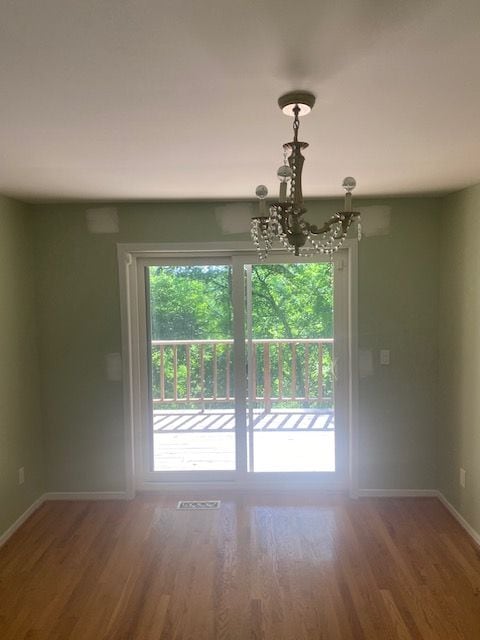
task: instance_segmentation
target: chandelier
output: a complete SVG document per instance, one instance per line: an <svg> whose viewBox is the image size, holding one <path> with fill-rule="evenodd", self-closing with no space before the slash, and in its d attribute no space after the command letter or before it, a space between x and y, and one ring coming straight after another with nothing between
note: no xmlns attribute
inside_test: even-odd
<svg viewBox="0 0 480 640"><path fill-rule="evenodd" d="M270 204L267 214L266 198L269 192L265 185L259 185L256 190L256 195L259 199L259 214L251 219L251 235L261 260L267 257L276 239L288 250L296 256L307 256L319 253L331 255L342 247L350 227L355 220L357 224L358 240L361 236L360 213L352 210L352 192L356 185L355 178L345 177L342 185L345 190L344 210L337 212L319 227L306 221L303 216L307 212L302 195L302 171L304 160L302 150L308 147L308 143L298 141L299 125L299 117L308 114L314 106L315 96L308 92L293 92L281 96L278 101L279 106L286 115L293 116L293 141L283 144L284 162L277 172L280 183L279 200ZM290 190L287 196L287 186L290 181Z"/></svg>

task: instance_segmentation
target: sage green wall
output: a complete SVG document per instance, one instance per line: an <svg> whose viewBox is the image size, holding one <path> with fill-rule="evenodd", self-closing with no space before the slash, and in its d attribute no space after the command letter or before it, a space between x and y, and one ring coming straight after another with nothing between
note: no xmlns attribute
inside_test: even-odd
<svg viewBox="0 0 480 640"><path fill-rule="evenodd" d="M439 387L440 403L439 462L439 487L450 502L476 530L480 531L480 302L480 254L478 243L480 236L480 184L445 198L441 220L440 305L440 383ZM459 467L466 469L466 488L461 488L459 484Z"/></svg>
<svg viewBox="0 0 480 640"><path fill-rule="evenodd" d="M41 428L41 413L39 395L37 340L35 313L33 247L31 238L30 215L23 205L0 196L0 536L44 491L43 442ZM18 470L21 466L25 468L25 481L23 485L18 485Z"/></svg>
<svg viewBox="0 0 480 640"><path fill-rule="evenodd" d="M390 234L368 238L360 242L359 275L359 347L374 352L374 375L360 379L359 451L360 487L372 489L436 489L436 426L438 347L438 242L439 198L397 199L388 202L392 209ZM391 349L391 366L380 366L379 350L383 348Z"/></svg>
<svg viewBox="0 0 480 640"><path fill-rule="evenodd" d="M38 282L41 367L49 491L120 491L125 488L124 449L124 429L122 383L105 380L105 354L121 351L120 308L116 242L139 242L172 241L183 235L186 241L207 240L217 233L212 206L177 205L129 205L120 207L120 234L94 235L87 232L85 216L86 205L63 205L34 207L34 220Z"/></svg>
<svg viewBox="0 0 480 640"><path fill-rule="evenodd" d="M172 204L119 204L120 234L92 235L87 232L85 220L86 205L44 205L34 207L34 221L38 283L42 390L47 445L48 489L53 491L124 490L124 470L124 428L121 384L105 380L105 353L121 351L118 279L116 253L116 242L184 242L247 239L246 235L223 235L214 210L218 203L176 203ZM391 225L389 234L364 238L360 245L359 272L359 339L361 348L374 351L373 374L360 380L360 487L375 489L436 488L436 418L435 411L437 374L438 200L433 198L362 201L362 206L383 205L391 208ZM311 216L319 219L338 207L339 202L318 201L310 204ZM391 367L379 367L379 348L391 349Z"/></svg>

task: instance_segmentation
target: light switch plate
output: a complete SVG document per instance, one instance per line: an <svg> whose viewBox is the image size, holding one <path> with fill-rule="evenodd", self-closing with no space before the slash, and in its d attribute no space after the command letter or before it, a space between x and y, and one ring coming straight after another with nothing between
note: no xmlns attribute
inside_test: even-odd
<svg viewBox="0 0 480 640"><path fill-rule="evenodd" d="M108 381L122 381L122 361L120 353L110 353L105 355L106 376Z"/></svg>
<svg viewBox="0 0 480 640"><path fill-rule="evenodd" d="M390 350L385 349L381 349L383 350L380 350L380 364L383 365L389 365L390 363Z"/></svg>

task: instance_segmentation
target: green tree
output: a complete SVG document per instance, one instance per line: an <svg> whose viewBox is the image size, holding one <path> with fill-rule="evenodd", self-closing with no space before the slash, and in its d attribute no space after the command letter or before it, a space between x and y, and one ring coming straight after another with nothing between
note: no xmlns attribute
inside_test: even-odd
<svg viewBox="0 0 480 640"><path fill-rule="evenodd" d="M333 336L332 315L333 295L331 263L309 263L303 264L253 265L252 270L252 296L253 300L252 319L253 337L258 338L324 338Z"/></svg>
<svg viewBox="0 0 480 640"><path fill-rule="evenodd" d="M225 265L185 266L152 266L148 269L151 340L223 340L232 338L232 281L231 268ZM252 265L252 333L254 339L311 338L329 338L333 336L333 300L332 267L328 262L327 263ZM213 388L204 387L215 378L218 382L217 395L226 395L226 368L232 381L231 346L220 344L213 347L190 346L181 348L152 347L152 383L154 398L160 398L160 371L163 370L163 385L166 397L174 398L173 379L176 370L176 386L179 397L184 397L188 385L192 396L213 395ZM297 395L301 396L305 390L306 380L318 379L319 360L313 346L297 345L295 349ZM271 345L271 369L274 394L279 392L279 362L281 356L284 377L293 376L293 348L284 348L280 355L278 346ZM331 348L323 346L323 376L326 394L331 394ZM257 388L263 392L263 358L261 350L257 348L256 355ZM224 374L214 376L213 367ZM187 379L187 370L197 373ZM202 367L205 375L200 377Z"/></svg>

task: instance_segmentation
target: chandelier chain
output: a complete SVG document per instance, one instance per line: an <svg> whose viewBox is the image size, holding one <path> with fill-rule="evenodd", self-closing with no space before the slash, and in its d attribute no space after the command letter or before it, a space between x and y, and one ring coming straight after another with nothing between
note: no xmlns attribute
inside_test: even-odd
<svg viewBox="0 0 480 640"><path fill-rule="evenodd" d="M294 133L294 143L298 143L298 134L300 123L299 118L300 108L298 104L297 103L293 109L294 115L293 129Z"/></svg>

